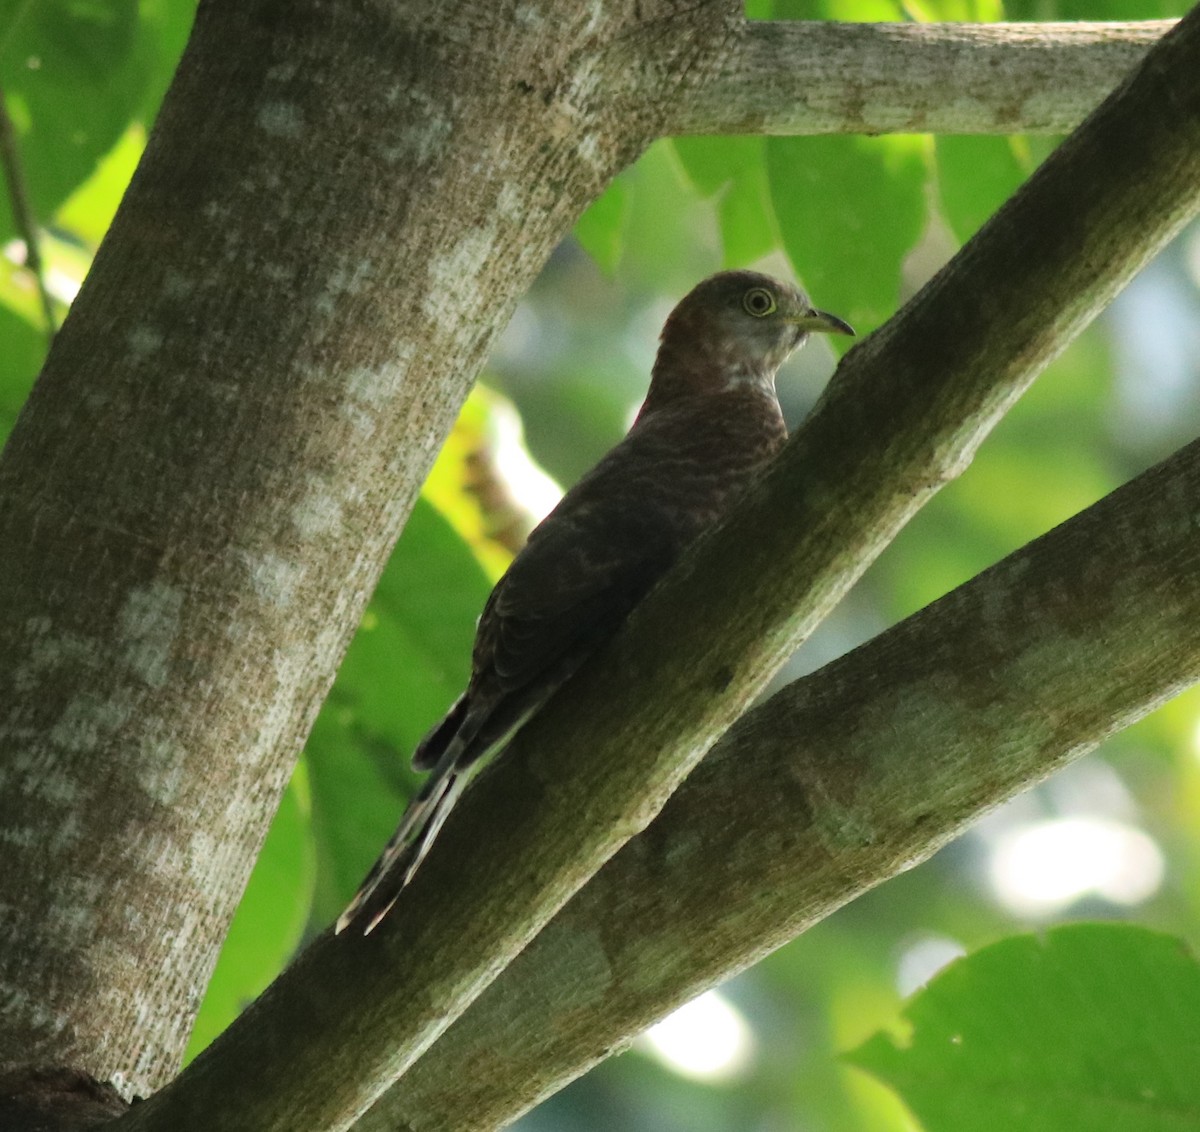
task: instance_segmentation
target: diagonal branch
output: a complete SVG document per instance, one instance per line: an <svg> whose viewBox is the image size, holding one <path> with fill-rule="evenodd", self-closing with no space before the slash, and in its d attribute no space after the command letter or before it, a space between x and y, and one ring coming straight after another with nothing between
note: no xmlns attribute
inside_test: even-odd
<svg viewBox="0 0 1200 1132"><path fill-rule="evenodd" d="M356 1127L363 1132L408 1128L490 1129L503 1126L691 997L747 966L869 888L928 857L979 814L1072 760L1200 678L1200 646L1193 628L1199 616L1200 441L866 645L780 692L735 725L673 796L651 827L612 859Z"/></svg>
<svg viewBox="0 0 1200 1132"><path fill-rule="evenodd" d="M391 918L371 937L322 937L177 1081L124 1118L127 1128L189 1127L276 1129L342 1128L426 1049L623 843L647 825L705 751L745 708L776 668L910 516L964 466L989 429L1047 362L1200 206L1200 17L1197 12L1154 48L1139 69L900 316L848 356L813 418L732 521L693 555L640 607L631 624L521 733L510 752L466 796Z"/></svg>
<svg viewBox="0 0 1200 1132"><path fill-rule="evenodd" d="M676 89L667 114L667 134L794 134L929 132L945 134L1065 133L1079 123L1175 22L1162 20L1135 23L927 24L806 22L749 22L739 24L715 65L695 68L690 82Z"/></svg>

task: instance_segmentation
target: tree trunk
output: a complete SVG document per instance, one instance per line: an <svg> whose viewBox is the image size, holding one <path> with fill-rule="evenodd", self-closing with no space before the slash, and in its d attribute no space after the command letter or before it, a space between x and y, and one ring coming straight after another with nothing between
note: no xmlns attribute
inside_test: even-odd
<svg viewBox="0 0 1200 1132"><path fill-rule="evenodd" d="M598 46L632 26L634 6L609 4L597 18L555 4L522 6L525 25L491 5L202 2L191 40L137 175L0 461L0 693L6 867L0 874L7 937L0 988L7 1009L0 1060L75 1064L131 1093L150 1093L174 1073L221 941L298 750L443 435L510 310L581 209L650 137L648 124L625 112L615 126L621 76L594 72Z"/></svg>

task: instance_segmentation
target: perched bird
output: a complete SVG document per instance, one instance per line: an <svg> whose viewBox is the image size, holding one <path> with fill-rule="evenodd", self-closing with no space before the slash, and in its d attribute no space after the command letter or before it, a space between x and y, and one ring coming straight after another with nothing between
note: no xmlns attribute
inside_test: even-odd
<svg viewBox="0 0 1200 1132"><path fill-rule="evenodd" d="M513 735L616 629L691 541L725 515L732 502L771 460L787 436L774 385L777 369L811 332L854 334L845 321L815 308L799 289L751 271L720 272L700 283L677 305L665 323L647 397L628 435L571 489L535 530L490 595L478 623L471 677L464 693L414 751L413 767L433 771L403 816L398 829L336 926L339 932L360 919L367 934L379 923L412 877L465 784L469 767L506 745Z"/></svg>

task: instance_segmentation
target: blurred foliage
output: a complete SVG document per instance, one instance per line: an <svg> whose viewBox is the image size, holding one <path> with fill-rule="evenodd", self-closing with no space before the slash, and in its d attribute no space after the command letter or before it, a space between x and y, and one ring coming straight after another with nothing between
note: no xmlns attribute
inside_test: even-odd
<svg viewBox="0 0 1200 1132"><path fill-rule="evenodd" d="M1172 1132L1200 1125L1200 1077L1195 1071L1200 995L1200 969L1194 956L1173 937L1127 925L1076 924L1054 929L1041 938L1025 935L1003 940L951 965L914 997L903 1012L911 1032L901 1039L876 1034L849 1057L893 1085L929 1132L991 1132L998 1128L1042 1128L1050 1132L1085 1132L1118 1127L1124 1132Z"/></svg>
<svg viewBox="0 0 1200 1132"><path fill-rule="evenodd" d="M467 674L474 623L489 588L530 521L501 439L515 404L533 453L559 482L570 483L620 437L643 390L663 316L696 279L723 266L753 265L801 279L819 304L872 331L996 210L1054 144L1048 138L894 137L684 138L657 144L589 209L512 320L485 378L493 390L470 401L383 576L279 812L211 983L190 1050L196 1053L268 982L302 939L329 923L385 840L416 781L405 761L415 742L458 693ZM748 1021L756 1051L739 1073L699 1084L642 1050L608 1062L522 1120L522 1129L853 1130L930 1129L1111 1127L1089 1107L1099 1095L1122 1104L1122 1128L1180 1127L1153 1119L1171 1102L1195 1125L1196 972L1190 954L1167 938L1128 926L1050 930L1041 941L1011 933L1069 918L1130 919L1194 939L1200 907L1195 828L1200 809L1199 696L1192 692L986 820L927 864L870 893L735 980L722 992ZM787 669L792 678L860 642L1101 496L1196 432L1200 419L1200 231L1194 228L1154 263L1101 321L1061 356L985 445L973 466L915 519ZM188 0L0 0L0 76L55 298L65 311L132 173L192 20ZM1004 904L995 880L1001 842L1026 827L1092 814L1141 835L1170 863L1166 881L1125 902L1085 883L1033 915ZM752 18L949 20L972 19L1140 19L1180 14L1176 0L1009 0L817 0L751 0ZM8 434L44 355L47 337L6 196L0 200L0 442ZM789 419L802 416L834 362L828 350L814 342L780 377ZM908 1036L893 1041L901 999L949 956L984 948L950 967L906 1007ZM852 1068L834 1055L857 1045Z"/></svg>

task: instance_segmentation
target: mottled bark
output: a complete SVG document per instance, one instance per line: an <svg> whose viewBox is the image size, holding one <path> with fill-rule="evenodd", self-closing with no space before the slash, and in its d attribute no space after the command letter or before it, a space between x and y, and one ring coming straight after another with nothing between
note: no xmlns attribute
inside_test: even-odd
<svg viewBox="0 0 1200 1132"><path fill-rule="evenodd" d="M937 24L785 22L747 23L729 42L718 67L699 68L688 83L687 94L670 108L667 132L710 134L931 133L948 134L1065 133L1081 121L1175 21L1133 23Z"/></svg>

